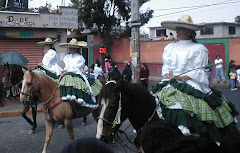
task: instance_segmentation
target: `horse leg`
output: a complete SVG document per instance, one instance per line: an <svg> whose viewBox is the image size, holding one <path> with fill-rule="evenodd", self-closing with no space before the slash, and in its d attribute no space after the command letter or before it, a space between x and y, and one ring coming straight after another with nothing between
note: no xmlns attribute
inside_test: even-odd
<svg viewBox="0 0 240 153"><path fill-rule="evenodd" d="M52 135L53 129L53 127L55 123L53 122L48 121L45 119L46 134L45 138L45 142L44 147L42 153L46 153L47 151L48 146Z"/></svg>
<svg viewBox="0 0 240 153"><path fill-rule="evenodd" d="M26 116L26 114L30 108L30 107L25 105L23 110L21 114L24 119L30 124L31 124L32 128L33 127L33 123L34 124L31 119ZM33 134L34 132L30 130L29 133L29 134Z"/></svg>
<svg viewBox="0 0 240 153"><path fill-rule="evenodd" d="M82 125L85 126L87 125L87 117L83 117L83 121Z"/></svg>
<svg viewBox="0 0 240 153"><path fill-rule="evenodd" d="M72 120L68 119L65 119L64 121L64 125L68 128L67 129L69 136L72 140L74 140L74 136L73 127Z"/></svg>
<svg viewBox="0 0 240 153"><path fill-rule="evenodd" d="M32 113L33 121L33 125L31 126L33 126L31 130L35 133L35 131L37 127L36 117L37 115L37 106L33 106L35 107L32 107Z"/></svg>

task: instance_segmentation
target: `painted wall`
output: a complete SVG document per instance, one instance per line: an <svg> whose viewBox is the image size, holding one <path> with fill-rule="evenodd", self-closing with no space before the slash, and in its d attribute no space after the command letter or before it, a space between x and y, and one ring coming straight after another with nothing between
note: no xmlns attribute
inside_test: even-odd
<svg viewBox="0 0 240 153"><path fill-rule="evenodd" d="M240 39L229 39L229 60L234 60L236 65L240 65Z"/></svg>
<svg viewBox="0 0 240 153"><path fill-rule="evenodd" d="M239 55L240 47L240 38L232 38L230 39L214 39L198 40L200 44L201 43L207 47L209 51L209 59L213 62L216 57L217 53L218 54L223 58L224 62L224 69L226 73L225 74L227 75L229 63L230 60L234 60L236 61L235 65L240 65L240 53ZM140 47L141 45L141 50L140 52L141 58L140 60L148 65L150 70L150 74L154 76L160 76L161 74L162 60L162 55L164 47L168 44L174 42L172 41L151 41L147 42L141 42ZM124 65L121 61L127 60L131 61L131 58L129 56L129 47L130 43L128 39L123 39L125 40L114 40L114 44L111 48L112 52L111 52L113 61L116 61L119 68L121 70L123 69Z"/></svg>
<svg viewBox="0 0 240 153"><path fill-rule="evenodd" d="M54 13L48 14L33 13L25 12L18 12L4 11L0 11L0 27L13 27L40 28L55 28L74 29L78 29L78 10L73 8L67 7L60 7L59 12L59 13L52 14Z"/></svg>

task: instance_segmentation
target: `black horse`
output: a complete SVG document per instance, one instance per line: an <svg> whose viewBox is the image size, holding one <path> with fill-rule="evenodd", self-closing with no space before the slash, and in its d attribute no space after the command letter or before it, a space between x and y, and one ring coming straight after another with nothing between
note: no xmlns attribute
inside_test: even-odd
<svg viewBox="0 0 240 153"><path fill-rule="evenodd" d="M4 68L3 73L5 78L5 82L3 88L6 90L8 90L14 87L13 89L16 91L12 91L12 93L15 92L14 96L17 96L19 93L20 88L21 90L21 82L23 78L23 74L22 67L18 65L11 65L7 63L5 65L4 63ZM30 100L29 98L30 103L28 105L24 105L24 106L23 110L21 114L24 119L32 126L31 130L28 132L31 134L35 133L35 131L37 127L36 119L37 113L37 103L39 100L40 99L36 96L33 96ZM32 116L33 120L32 120L26 116L28 115L26 115L30 108L32 109Z"/></svg>
<svg viewBox="0 0 240 153"><path fill-rule="evenodd" d="M114 82L110 82L103 86L98 99L100 114L98 121L96 138L100 139L106 142L111 142L115 135L122 122L128 119L131 123L133 127L138 132L145 124L151 120L160 120L156 112L156 103L155 99L144 87L137 83L129 83L124 81L123 82L121 78L118 83ZM137 145L136 141L134 145Z"/></svg>

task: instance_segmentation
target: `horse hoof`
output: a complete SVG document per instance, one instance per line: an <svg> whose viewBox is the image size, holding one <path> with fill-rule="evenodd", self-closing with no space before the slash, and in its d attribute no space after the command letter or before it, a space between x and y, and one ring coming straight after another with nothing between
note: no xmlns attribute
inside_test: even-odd
<svg viewBox="0 0 240 153"><path fill-rule="evenodd" d="M58 129L63 129L64 127L64 125L60 125L59 124Z"/></svg>
<svg viewBox="0 0 240 153"><path fill-rule="evenodd" d="M84 122L83 121L82 126L86 126L88 124Z"/></svg>
<svg viewBox="0 0 240 153"><path fill-rule="evenodd" d="M36 133L35 132L34 130L31 130L27 133L32 134Z"/></svg>

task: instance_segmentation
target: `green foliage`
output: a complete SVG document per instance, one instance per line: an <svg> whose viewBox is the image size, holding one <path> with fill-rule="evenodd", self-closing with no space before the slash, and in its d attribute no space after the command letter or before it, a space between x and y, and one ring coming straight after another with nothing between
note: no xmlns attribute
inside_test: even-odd
<svg viewBox="0 0 240 153"><path fill-rule="evenodd" d="M130 19L131 11L131 0L71 0L72 4L73 2L73 7L78 8L79 10L79 23L80 27L85 25L88 29L96 28L98 34L100 38L100 44L102 47L106 47L112 44L112 38L116 37L118 38L124 36L129 37L131 31L129 27L128 27L126 31L117 34L115 33L120 31L116 30L114 32L111 28L119 26L121 22L126 22ZM141 14L140 15L141 21L143 24L147 23L152 16L153 11L151 10L150 10L146 12ZM140 0L140 6L149 0ZM94 28L93 25L97 25ZM82 30L84 29L79 29Z"/></svg>

